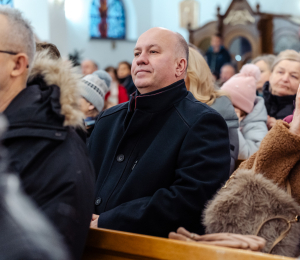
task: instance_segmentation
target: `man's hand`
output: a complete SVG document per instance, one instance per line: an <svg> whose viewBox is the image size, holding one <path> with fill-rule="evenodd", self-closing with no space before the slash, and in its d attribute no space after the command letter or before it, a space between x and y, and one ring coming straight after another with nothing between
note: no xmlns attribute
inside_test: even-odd
<svg viewBox="0 0 300 260"><path fill-rule="evenodd" d="M299 87L297 92L296 101L296 105L294 113L292 122L290 124L290 130L293 134L300 135L300 87Z"/></svg>
<svg viewBox="0 0 300 260"><path fill-rule="evenodd" d="M268 130L269 130L275 125L277 120L273 117L268 116L267 123Z"/></svg>
<svg viewBox="0 0 300 260"><path fill-rule="evenodd" d="M90 228L97 228L98 227L98 223L99 215L93 214L92 217L90 224Z"/></svg>
<svg viewBox="0 0 300 260"><path fill-rule="evenodd" d="M169 233L169 238L179 240L193 242L198 242L204 244L233 248L240 249L245 249L255 251L260 251L265 247L266 241L262 238L257 236L249 235L242 235L227 233L220 233L204 235L201 236L196 234L191 233L184 228L180 227L177 231L177 233L173 232Z"/></svg>

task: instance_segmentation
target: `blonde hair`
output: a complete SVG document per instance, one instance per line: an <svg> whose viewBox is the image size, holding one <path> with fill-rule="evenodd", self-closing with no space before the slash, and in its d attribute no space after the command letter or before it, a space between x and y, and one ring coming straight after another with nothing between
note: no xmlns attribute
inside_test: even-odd
<svg viewBox="0 0 300 260"><path fill-rule="evenodd" d="M272 54L266 54L268 55L264 55L256 57L251 63L254 64L258 63L260 61L264 61L267 65L270 71L271 71L272 65L274 62L276 58L276 56Z"/></svg>
<svg viewBox="0 0 300 260"><path fill-rule="evenodd" d="M191 47L189 47L189 59L187 71L187 86L188 90L192 93L197 100L210 106L214 103L217 98L221 96L226 96L226 94L222 91L215 89L213 81L213 76L204 58L198 51Z"/></svg>
<svg viewBox="0 0 300 260"><path fill-rule="evenodd" d="M272 65L271 69L272 73L274 69L278 63L284 60L295 61L300 63L300 55L297 51L293 50L286 50L281 52L280 52L276 58L275 59Z"/></svg>

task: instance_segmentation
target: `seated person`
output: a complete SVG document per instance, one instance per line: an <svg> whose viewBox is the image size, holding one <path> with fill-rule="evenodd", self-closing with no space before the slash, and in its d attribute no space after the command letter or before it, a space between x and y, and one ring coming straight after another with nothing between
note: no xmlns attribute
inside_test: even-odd
<svg viewBox="0 0 300 260"><path fill-rule="evenodd" d="M131 64L125 61L123 61L119 63L117 71L117 74L120 84L125 87L126 91L129 96L136 91L136 88L133 81L131 73Z"/></svg>
<svg viewBox="0 0 300 260"><path fill-rule="evenodd" d="M88 232L88 228L92 212L92 204L94 180L94 174L92 166L88 157L85 144L76 132L76 128L84 128L82 121L83 115L79 108L79 92L80 76L73 73L71 64L61 59L58 53L49 46L44 50L39 51L35 54L35 41L33 31L29 23L24 19L18 10L0 6L0 110L8 119L9 127L3 138L3 144L7 148L9 157L9 170L18 174L23 190L35 203L62 236L73 259L80 259L83 251Z"/></svg>
<svg viewBox="0 0 300 260"><path fill-rule="evenodd" d="M230 145L231 160L230 175L234 171L235 167L235 163L238 158L239 148L239 139L237 130L239 126L239 122L233 106L230 100L225 92L218 90L214 88L213 80L213 76L205 60L196 48L189 46L189 62L187 71L187 75L185 79L186 86L188 90L192 93L197 100L206 104L217 111L225 120L227 124L229 133Z"/></svg>
<svg viewBox="0 0 300 260"><path fill-rule="evenodd" d="M252 64L245 64L242 68L239 74L237 74L226 82L221 89L229 94L237 115L239 118L239 123L240 127L238 128L239 144L239 151L238 160L246 160L259 149L260 144L268 131L266 123L267 121L267 112L265 107L263 98L256 96L256 84L260 77L260 71L258 67Z"/></svg>
<svg viewBox="0 0 300 260"><path fill-rule="evenodd" d="M98 227L164 237L181 226L185 226L193 232L204 233L204 229L199 220L206 203L229 177L230 163L230 153L228 133L228 128L224 119L214 110L208 106L196 100L192 94L187 91L184 80L186 73L189 51L187 43L181 35L163 28L152 28L140 36L136 44L132 68L132 75L134 82L138 89L131 97L129 102L118 105L103 112L99 115L88 145L91 157L97 174L94 214L90 227Z"/></svg>
<svg viewBox="0 0 300 260"><path fill-rule="evenodd" d="M120 84L117 75L117 70L113 67L108 67L104 70L111 76L112 80L110 87L110 91L106 94L105 99L105 103L106 103L105 107L106 109L114 106L128 101L129 100L127 91L125 87Z"/></svg>
<svg viewBox="0 0 300 260"><path fill-rule="evenodd" d="M93 73L94 72L98 70L98 66L96 62L88 59L87 59L81 62L81 70L83 75L85 76Z"/></svg>
<svg viewBox="0 0 300 260"><path fill-rule="evenodd" d="M104 80L100 79L97 75L92 74L86 76L82 78L83 86L83 90L81 94L82 96L80 100L80 104L81 110L84 113L85 119L84 118L86 128L88 132L88 138L94 127L96 118L101 111L103 110L104 106L104 99L105 95L108 91L108 88Z"/></svg>
<svg viewBox="0 0 300 260"><path fill-rule="evenodd" d="M263 87L266 82L269 81L271 73L271 68L276 57L275 55L263 55L256 58L251 63L257 66L258 66L261 72L261 75L259 80L257 83L257 95L259 96L263 96Z"/></svg>
<svg viewBox="0 0 300 260"><path fill-rule="evenodd" d="M285 50L278 55L275 60L272 66L271 70L272 72L269 81L264 84L263 91L263 96L265 101L265 105L267 109L268 117L268 128L271 129L275 124L277 119L283 119L287 116L292 114L294 109L294 103L297 91L300 81L300 54L293 50Z"/></svg>
<svg viewBox="0 0 300 260"><path fill-rule="evenodd" d="M232 64L228 63L226 64L224 64L221 68L220 76L219 80L216 81L216 86L219 88L221 88L223 84L229 80L232 77L236 74L236 70L234 66Z"/></svg>

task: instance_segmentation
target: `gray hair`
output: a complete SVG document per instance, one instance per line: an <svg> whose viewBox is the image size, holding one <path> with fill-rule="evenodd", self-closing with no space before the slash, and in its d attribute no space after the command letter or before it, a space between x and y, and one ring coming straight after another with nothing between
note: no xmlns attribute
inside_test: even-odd
<svg viewBox="0 0 300 260"><path fill-rule="evenodd" d="M271 70L273 62L274 63L276 56L271 54L267 55L264 55L256 57L251 63L254 64L258 63L259 61L263 61L268 65L270 72Z"/></svg>
<svg viewBox="0 0 300 260"><path fill-rule="evenodd" d="M25 53L28 57L29 66L31 69L36 49L34 33L32 28L30 22L22 16L22 14L19 10L6 6L2 6L4 7L0 7L0 15L5 16L8 22L9 26L8 33L5 37L5 39L1 39L1 41L4 41L5 46L10 47L7 51L20 52Z"/></svg>
<svg viewBox="0 0 300 260"><path fill-rule="evenodd" d="M183 57L187 60L187 64L188 64L189 58L189 47L185 39L181 34L177 33L176 34L178 42L177 45L177 49L180 50L185 57ZM187 67L186 70L187 72Z"/></svg>

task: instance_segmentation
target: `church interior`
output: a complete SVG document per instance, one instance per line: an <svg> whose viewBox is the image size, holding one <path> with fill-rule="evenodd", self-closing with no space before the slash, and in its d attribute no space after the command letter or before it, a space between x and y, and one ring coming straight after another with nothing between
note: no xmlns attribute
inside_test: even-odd
<svg viewBox="0 0 300 260"><path fill-rule="evenodd" d="M300 173L300 0L0 0L0 260L119 260L123 259L168 260L300 260Z"/></svg>

